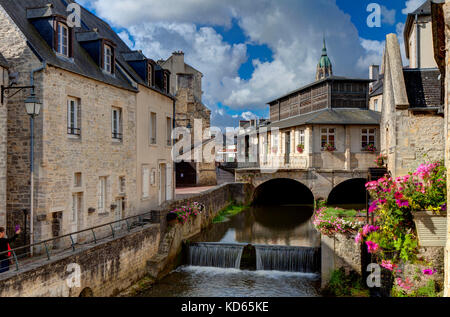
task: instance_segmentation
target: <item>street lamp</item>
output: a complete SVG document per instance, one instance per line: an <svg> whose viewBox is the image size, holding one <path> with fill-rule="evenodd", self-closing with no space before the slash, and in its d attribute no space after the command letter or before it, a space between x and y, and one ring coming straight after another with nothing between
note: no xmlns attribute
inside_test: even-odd
<svg viewBox="0 0 450 317"><path fill-rule="evenodd" d="M33 90L31 94L25 101L25 106L27 114L30 116L30 184L30 245L33 245L34 241L34 118L38 116L40 112L42 104L40 102L36 97ZM30 255L33 256L33 246L30 249Z"/></svg>

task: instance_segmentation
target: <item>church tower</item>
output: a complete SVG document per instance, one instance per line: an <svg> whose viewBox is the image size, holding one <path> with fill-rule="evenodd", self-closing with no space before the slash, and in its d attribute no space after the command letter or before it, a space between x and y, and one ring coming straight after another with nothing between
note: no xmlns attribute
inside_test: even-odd
<svg viewBox="0 0 450 317"><path fill-rule="evenodd" d="M316 80L320 80L329 77L333 75L331 60L329 58L327 54L327 50L326 46L325 37L323 43L324 45L322 51L322 55L318 64L317 69L316 76Z"/></svg>

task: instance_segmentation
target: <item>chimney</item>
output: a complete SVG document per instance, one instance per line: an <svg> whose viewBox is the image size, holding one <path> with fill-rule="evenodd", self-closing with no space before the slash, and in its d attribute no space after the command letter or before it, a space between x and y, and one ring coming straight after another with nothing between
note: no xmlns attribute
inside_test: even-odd
<svg viewBox="0 0 450 317"><path fill-rule="evenodd" d="M371 65L369 68L369 79L373 80L378 81L379 79L380 66L378 65Z"/></svg>
<svg viewBox="0 0 450 317"><path fill-rule="evenodd" d="M172 53L173 57L176 62L176 64L183 65L184 65L184 52L182 51L176 51Z"/></svg>

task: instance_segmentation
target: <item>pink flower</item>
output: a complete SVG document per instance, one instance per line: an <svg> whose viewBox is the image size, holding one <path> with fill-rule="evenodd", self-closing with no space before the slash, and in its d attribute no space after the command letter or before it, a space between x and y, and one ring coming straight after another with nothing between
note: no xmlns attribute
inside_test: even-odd
<svg viewBox="0 0 450 317"><path fill-rule="evenodd" d="M371 241L367 241L366 244L368 248L368 252L372 254L376 253L379 249L379 245L378 244Z"/></svg>
<svg viewBox="0 0 450 317"><path fill-rule="evenodd" d="M360 233L362 232L358 232L357 236L355 238L355 243L357 244L361 243L361 242L363 238L362 234Z"/></svg>
<svg viewBox="0 0 450 317"><path fill-rule="evenodd" d="M428 275L430 276L435 274L436 272L436 270L432 269L425 269L422 271L424 275Z"/></svg>
<svg viewBox="0 0 450 317"><path fill-rule="evenodd" d="M409 207L409 203L408 201L396 200L396 202L399 208L408 207Z"/></svg>
<svg viewBox="0 0 450 317"><path fill-rule="evenodd" d="M403 198L404 197L402 193L398 192L397 191L394 195L395 199L399 200Z"/></svg>
<svg viewBox="0 0 450 317"><path fill-rule="evenodd" d="M383 260L381 266L386 269L390 271L393 271L396 267L397 269L397 265L394 264L390 261Z"/></svg>

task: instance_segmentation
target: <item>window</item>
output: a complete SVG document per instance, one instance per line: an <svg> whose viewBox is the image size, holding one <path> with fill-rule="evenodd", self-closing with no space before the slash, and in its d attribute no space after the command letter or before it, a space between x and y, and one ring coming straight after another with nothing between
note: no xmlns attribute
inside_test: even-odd
<svg viewBox="0 0 450 317"><path fill-rule="evenodd" d="M149 86L153 86L153 67L150 63L148 66L148 84Z"/></svg>
<svg viewBox="0 0 450 317"><path fill-rule="evenodd" d="M82 173L75 173L74 176L74 187L81 187L82 185Z"/></svg>
<svg viewBox="0 0 450 317"><path fill-rule="evenodd" d="M72 213L71 217L72 223L78 223L78 215L82 215L81 214L83 199L83 194L81 193L74 193L72 197ZM77 231L78 228L74 228L72 232Z"/></svg>
<svg viewBox="0 0 450 317"><path fill-rule="evenodd" d="M125 176L120 176L119 179L119 192L123 194L124 193L126 192L126 180Z"/></svg>
<svg viewBox="0 0 450 317"><path fill-rule="evenodd" d="M331 147L336 147L335 142L335 131L337 131L333 128L324 128L322 129L321 130L321 147L324 148L328 145L326 144L333 146Z"/></svg>
<svg viewBox="0 0 450 317"><path fill-rule="evenodd" d="M156 113L153 113L153 111L150 115L150 144L155 144L157 143L156 139L157 137L156 132L157 134L157 118Z"/></svg>
<svg viewBox="0 0 450 317"><path fill-rule="evenodd" d="M153 186L157 185L156 184L156 173L157 173L156 169L152 169L151 173L150 184Z"/></svg>
<svg viewBox="0 0 450 317"><path fill-rule="evenodd" d="M166 73L164 73L164 92L169 93L169 88L168 90L169 85L169 81L168 74Z"/></svg>
<svg viewBox="0 0 450 317"><path fill-rule="evenodd" d="M68 27L64 24L60 22L58 22L57 27L57 43L56 47L58 53L68 57L69 55L69 31Z"/></svg>
<svg viewBox="0 0 450 317"><path fill-rule="evenodd" d="M113 50L111 46L105 44L104 47L104 55L103 68L106 72L111 74L113 69Z"/></svg>
<svg viewBox="0 0 450 317"><path fill-rule="evenodd" d="M142 169L142 198L144 199L149 197L150 193L149 194L150 184L150 170L148 166L143 166Z"/></svg>
<svg viewBox="0 0 450 317"><path fill-rule="evenodd" d="M172 145L172 140L171 142L172 134L172 119L169 117L167 117L166 120L167 138L167 145L170 146Z"/></svg>
<svg viewBox="0 0 450 317"><path fill-rule="evenodd" d="M112 111L112 138L116 140L122 140L122 112L120 108L113 108Z"/></svg>
<svg viewBox="0 0 450 317"><path fill-rule="evenodd" d="M376 138L376 130L374 129L362 129L361 138L361 143L362 149L366 149L369 145L371 145L375 146Z"/></svg>
<svg viewBox="0 0 450 317"><path fill-rule="evenodd" d="M378 111L378 99L375 99L374 102L374 111Z"/></svg>
<svg viewBox="0 0 450 317"><path fill-rule="evenodd" d="M279 143L279 131L275 132L274 131L271 135L271 151L273 154L277 154L278 153Z"/></svg>
<svg viewBox="0 0 450 317"><path fill-rule="evenodd" d="M70 135L80 136L81 134L81 109L80 104L78 99L73 98L69 98L68 102L67 115L67 122L68 132L66 132Z"/></svg>
<svg viewBox="0 0 450 317"><path fill-rule="evenodd" d="M98 208L100 212L104 212L106 211L107 193L107 187L108 177L101 177L99 178L98 193Z"/></svg>
<svg viewBox="0 0 450 317"><path fill-rule="evenodd" d="M305 130L302 129L297 131L298 135L297 136L297 145L305 145Z"/></svg>

